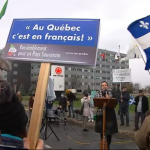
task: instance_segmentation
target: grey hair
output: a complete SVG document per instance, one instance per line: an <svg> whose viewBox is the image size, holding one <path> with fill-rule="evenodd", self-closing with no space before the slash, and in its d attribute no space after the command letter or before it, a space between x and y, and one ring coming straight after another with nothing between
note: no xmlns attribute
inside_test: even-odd
<svg viewBox="0 0 150 150"><path fill-rule="evenodd" d="M13 93L11 85L7 82L3 82L2 84L1 82L0 93L0 104L8 102L10 102L12 98L12 93Z"/></svg>

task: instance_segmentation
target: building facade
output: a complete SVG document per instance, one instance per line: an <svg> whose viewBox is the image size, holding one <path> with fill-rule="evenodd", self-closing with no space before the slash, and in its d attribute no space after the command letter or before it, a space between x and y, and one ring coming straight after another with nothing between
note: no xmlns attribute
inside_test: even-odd
<svg viewBox="0 0 150 150"><path fill-rule="evenodd" d="M91 90L96 90L100 89L100 83L103 81L107 81L109 85L112 85L112 70L115 69L119 69L119 63L116 63L115 57L116 53L116 52L109 51L107 50L99 49L98 51L97 58L96 67L95 69L83 67L82 68L78 67L66 66L65 69L65 89L70 89L74 88L78 90L76 91L79 93L81 93L88 88L89 85ZM34 83L37 81L40 67L40 64L38 63L32 63L31 66L31 82ZM128 69L129 67L129 63L128 61L126 62L122 62L121 64L121 68L124 69ZM124 57L126 57L126 54L124 54L120 53L121 58ZM105 59L102 58L101 54L105 54Z"/></svg>
<svg viewBox="0 0 150 150"><path fill-rule="evenodd" d="M27 62L14 61L12 62L11 63L12 67L12 71L8 72L7 75L7 81L11 83L12 87L16 86L14 87L16 87L16 91L18 91L20 86L23 85L24 87L25 93L28 94L29 89L31 85L31 63Z"/></svg>
<svg viewBox="0 0 150 150"><path fill-rule="evenodd" d="M112 70L115 69L119 69L119 63L116 63L115 57L116 53L116 52L109 51L107 50L99 49L98 51L97 58L96 67L95 69L84 67L74 67L70 65L65 67L65 89L69 89L76 88L78 93L81 93L89 87L87 86L89 86L91 90L99 90L100 88L100 83L103 81L107 81L109 85L112 85ZM9 82L10 81L13 85L16 84L18 86L22 83L26 89L26 90L30 88L31 84L36 84L38 79L40 66L40 63L33 63L19 62L16 62L12 63L12 70L10 74L9 72L7 77ZM129 67L129 63L128 61L126 62L122 62L121 64L121 68L124 69L128 69ZM119 53L121 57L126 57L126 54ZM105 54L105 59L102 58L101 54Z"/></svg>

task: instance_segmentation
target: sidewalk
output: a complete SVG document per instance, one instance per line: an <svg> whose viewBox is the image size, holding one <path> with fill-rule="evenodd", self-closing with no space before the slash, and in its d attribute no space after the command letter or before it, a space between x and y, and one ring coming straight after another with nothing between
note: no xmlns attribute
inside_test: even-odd
<svg viewBox="0 0 150 150"><path fill-rule="evenodd" d="M133 131L134 127L134 122L132 121L130 121L130 125L128 126L124 125L126 126L120 126L120 120L118 118L117 116L118 129L120 134L121 133L128 134L130 136L135 136L133 135L137 132ZM77 120L73 118L67 118L67 121L75 124L82 125L82 121ZM93 128L95 127L95 121L94 123L90 122L88 122L88 127Z"/></svg>
<svg viewBox="0 0 150 150"><path fill-rule="evenodd" d="M133 131L134 127L134 113L130 113L129 116L129 126L128 127L126 126L120 126L120 117L121 116L117 115L117 111L116 113L118 126L119 132L120 133L130 134L128 135L131 136L129 135L133 136L135 136L133 135L137 132ZM82 125L82 121L77 120L73 118L67 118L67 121L73 123L80 125ZM88 122L88 127L94 128L95 127L95 123ZM27 101L23 101L22 103L24 106L24 107L28 109L28 102ZM125 120L125 117L124 118Z"/></svg>

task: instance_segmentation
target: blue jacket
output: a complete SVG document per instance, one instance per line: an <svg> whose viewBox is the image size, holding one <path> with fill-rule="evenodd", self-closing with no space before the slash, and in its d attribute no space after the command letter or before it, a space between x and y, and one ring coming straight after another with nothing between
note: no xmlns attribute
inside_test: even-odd
<svg viewBox="0 0 150 150"><path fill-rule="evenodd" d="M24 149L23 146L23 140L21 138L7 134L1 134L1 145L3 145L4 145L4 146L5 147L9 146L14 147L16 149ZM3 146L2 147L0 145L0 150L3 150L7 148L5 148L3 148Z"/></svg>

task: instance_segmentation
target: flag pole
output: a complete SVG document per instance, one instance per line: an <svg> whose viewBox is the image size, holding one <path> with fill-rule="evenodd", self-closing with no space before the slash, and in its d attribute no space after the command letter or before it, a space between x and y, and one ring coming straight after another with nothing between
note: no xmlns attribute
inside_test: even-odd
<svg viewBox="0 0 150 150"><path fill-rule="evenodd" d="M93 69L93 92L94 90L94 67Z"/></svg>
<svg viewBox="0 0 150 150"><path fill-rule="evenodd" d="M137 46L138 48L140 53L144 63L145 63L146 66L146 61L145 61L143 56L138 45L138 44L137 42ZM150 71L148 70L149 75L150 75Z"/></svg>
<svg viewBox="0 0 150 150"><path fill-rule="evenodd" d="M119 47L119 61L118 59L119 63L119 69L121 69L121 65L120 58L120 44ZM121 88L122 84L120 81L120 91L121 93Z"/></svg>
<svg viewBox="0 0 150 150"><path fill-rule="evenodd" d="M107 77L106 64L106 48L105 51L105 69L106 81L107 83Z"/></svg>

